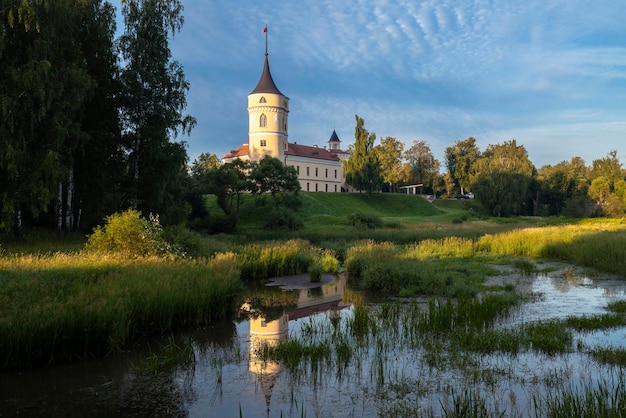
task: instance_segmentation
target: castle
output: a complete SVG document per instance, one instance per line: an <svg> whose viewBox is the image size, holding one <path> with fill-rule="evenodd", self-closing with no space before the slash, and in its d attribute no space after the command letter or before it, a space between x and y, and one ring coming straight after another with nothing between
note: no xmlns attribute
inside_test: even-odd
<svg viewBox="0 0 626 418"><path fill-rule="evenodd" d="M253 161L258 161L266 156L277 158L285 165L295 167L302 191L319 192L339 192L347 190L348 186L345 184L341 160L348 157L348 153L341 150L339 138L334 130L328 142L328 147L307 146L288 142L288 125L289 99L277 87L271 75L266 42L265 60L261 76L255 88L248 96L249 134L248 142L226 154L221 160L225 163L238 159Z"/></svg>

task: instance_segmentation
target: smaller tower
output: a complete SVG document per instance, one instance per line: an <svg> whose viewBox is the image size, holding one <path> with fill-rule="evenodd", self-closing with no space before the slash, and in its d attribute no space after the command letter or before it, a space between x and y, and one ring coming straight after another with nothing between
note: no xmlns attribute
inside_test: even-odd
<svg viewBox="0 0 626 418"><path fill-rule="evenodd" d="M266 46L264 68L257 86L248 96L249 130L249 152L250 160L257 161L268 155L279 159L285 163L285 153L288 147L288 123L289 99L279 91L272 78L269 65L267 46L267 27L264 31L266 35Z"/></svg>

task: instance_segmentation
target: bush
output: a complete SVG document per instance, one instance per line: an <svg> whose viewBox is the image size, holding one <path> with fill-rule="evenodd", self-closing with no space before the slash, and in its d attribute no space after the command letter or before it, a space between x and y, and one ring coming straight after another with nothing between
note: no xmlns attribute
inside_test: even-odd
<svg viewBox="0 0 626 418"><path fill-rule="evenodd" d="M303 228L304 225L301 219L293 212L285 209L282 209L277 212L271 215L270 216L265 225L265 229L273 230L280 229L286 229L294 231Z"/></svg>
<svg viewBox="0 0 626 418"><path fill-rule="evenodd" d="M314 263L309 266L308 271L311 283L312 282L320 282L323 273L323 269L322 264L318 263Z"/></svg>
<svg viewBox="0 0 626 418"><path fill-rule="evenodd" d="M370 214L354 213L348 216L348 220L351 225L358 228L363 228L372 229L379 228L383 226L383 221L378 217L374 215Z"/></svg>
<svg viewBox="0 0 626 418"><path fill-rule="evenodd" d="M129 258L170 254L172 253L172 248L163 236L162 229L157 216L150 216L149 220L142 217L139 211L130 209L124 212L111 215L106 218L104 227L97 226L93 233L88 239L86 249L91 252L113 254Z"/></svg>
<svg viewBox="0 0 626 418"><path fill-rule="evenodd" d="M329 273L337 273L339 270L339 263L338 259L334 256L333 252L327 249L322 256L320 261L323 271Z"/></svg>

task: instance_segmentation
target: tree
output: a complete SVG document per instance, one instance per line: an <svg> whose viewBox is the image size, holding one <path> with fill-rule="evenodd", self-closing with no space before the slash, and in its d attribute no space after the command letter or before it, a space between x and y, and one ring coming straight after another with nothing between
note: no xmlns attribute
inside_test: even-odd
<svg viewBox="0 0 626 418"><path fill-rule="evenodd" d="M120 186L124 170L122 163L123 159L121 139L121 129L118 110L118 99L120 91L118 80L119 74L118 60L114 43L115 25L115 10L112 5L101 0L89 0L86 6L87 10L78 28L81 49L88 73L95 85L85 103L79 119L80 124L85 136L75 149L71 165L73 176L68 173L67 180L68 190L74 189L72 202L66 195L66 217L70 216L70 222L64 226L76 230L83 222L87 228L91 228L109 214L116 212L120 206ZM73 181L74 187L70 187Z"/></svg>
<svg viewBox="0 0 626 418"><path fill-rule="evenodd" d="M151 212L162 213L163 223L172 223L178 219L169 219L163 214L180 204L182 196L176 192L184 178L187 156L184 142L170 142L170 138L174 138L180 133L188 133L195 125L195 118L182 114L186 106L186 93L190 87L179 62L172 61L167 37L179 31L183 24L181 0L126 0L121 7L126 30L119 40L119 48L126 64L121 73L122 90L121 113L124 139L129 174L127 202L131 208L140 208L144 214Z"/></svg>
<svg viewBox="0 0 626 418"><path fill-rule="evenodd" d="M435 159L428 143L422 140L415 140L409 149L406 150L403 155L408 164L409 174L409 182L423 185L422 187L434 191L439 180L438 175L440 166L439 161Z"/></svg>
<svg viewBox="0 0 626 418"><path fill-rule="evenodd" d="M461 141L457 140L454 145L445 149L445 154L446 164L450 178L454 181L456 187L462 194L470 190L471 178L474 173L474 165L480 156L480 151L476 144L476 138L469 137L465 140Z"/></svg>
<svg viewBox="0 0 626 418"><path fill-rule="evenodd" d="M591 183L588 193L591 198L595 200L600 207L603 214L616 217L623 215L626 207L623 196L623 184L624 180L620 161L617 157L617 151L614 150L608 153L607 157L593 161L590 175Z"/></svg>
<svg viewBox="0 0 626 418"><path fill-rule="evenodd" d="M87 96L93 87L80 50L80 24L85 12L85 3L67 0L52 2L19 2L3 3L0 19L0 180L2 190L0 198L3 224L12 226L17 239L23 238L22 218L25 213L36 216L47 210L50 203L58 193L60 181L71 172L71 160L73 152L84 136L77 121Z"/></svg>
<svg viewBox="0 0 626 418"><path fill-rule="evenodd" d="M372 194L375 190L379 190L382 180L380 173L380 165L373 147L377 136L373 133L371 134L364 127L364 120L355 114L356 121L355 134L355 139L350 156L347 160L342 160L346 182L356 189L362 190L366 190L368 194Z"/></svg>
<svg viewBox="0 0 626 418"><path fill-rule="evenodd" d="M404 144L393 137L387 137L380 142L380 144L374 147L375 152L380 165L380 172L384 181L389 184L389 191L393 191L393 185L402 180L403 171L402 170L402 155L404 148Z"/></svg>
<svg viewBox="0 0 626 418"><path fill-rule="evenodd" d="M258 162L252 163L249 177L253 184L252 190L260 194L269 194L272 200L274 212L278 213L280 206L287 206L293 208L298 208L300 203L298 193L300 189L300 185L295 167L286 166L277 158L267 156Z"/></svg>
<svg viewBox="0 0 626 418"><path fill-rule="evenodd" d="M224 164L208 171L210 180L210 192L216 195L218 204L220 207L229 218L231 230L235 228L239 220L241 201L241 194L252 189L252 185L246 174L250 167L250 162L237 159L232 162Z"/></svg>
<svg viewBox="0 0 626 418"><path fill-rule="evenodd" d="M490 145L476 162L476 173L472 176L471 187L478 201L492 214L498 216L525 215L532 213L532 205L528 204L531 188L536 172L535 168L529 159L527 152L523 146L518 146L514 139L497 145Z"/></svg>

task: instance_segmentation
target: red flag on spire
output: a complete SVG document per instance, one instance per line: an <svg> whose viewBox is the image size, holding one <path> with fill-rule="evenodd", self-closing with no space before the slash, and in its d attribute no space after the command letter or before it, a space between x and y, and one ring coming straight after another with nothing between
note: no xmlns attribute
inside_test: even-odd
<svg viewBox="0 0 626 418"><path fill-rule="evenodd" d="M267 33L267 26L266 24L262 31L263 33Z"/></svg>

